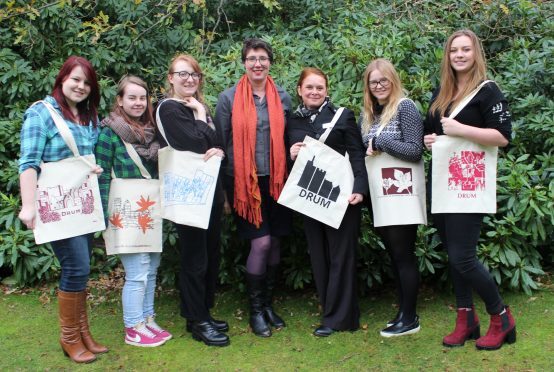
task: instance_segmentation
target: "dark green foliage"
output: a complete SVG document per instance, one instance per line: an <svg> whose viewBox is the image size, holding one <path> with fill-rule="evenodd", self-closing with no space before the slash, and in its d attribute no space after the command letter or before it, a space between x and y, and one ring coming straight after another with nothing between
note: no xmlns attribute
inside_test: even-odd
<svg viewBox="0 0 554 372"><path fill-rule="evenodd" d="M35 279L50 278L59 270L50 248L35 246L31 234L22 228L16 217L19 201L17 182L18 133L23 110L49 92L59 67L70 54L79 54L89 58L97 69L102 89L101 115L110 110L117 82L126 72L145 77L155 94L163 93L168 61L178 52L186 52L198 57L206 76L204 91L208 104L214 108L219 93L236 82L243 72L240 57L241 42L245 37L260 36L272 44L275 54L272 76L295 97L298 75L304 66L318 66L329 75L331 96L334 102L360 112L363 94L362 74L368 62L375 57L386 57L396 65L406 89L423 114L427 108L431 92L437 84L443 44L449 34L459 28L470 27L482 38L489 64L490 77L496 81L510 102L514 127L512 144L501 152L498 168L498 213L486 217L479 247L479 258L489 267L497 283L528 292L537 287L535 279L554 260L554 166L553 37L553 2L520 0L445 2L427 0L415 2L399 1L331 0L324 3L314 0L178 0L34 2L15 0L0 8L0 175L1 192L0 223L0 266L13 271L19 284L31 284ZM361 291L390 282L389 258L372 228L370 213L364 212L358 257L358 269ZM294 235L284 239L282 257L286 284L292 288L300 288L311 283L311 272L301 218L296 218ZM448 276L447 259L434 228L420 227L416 252L424 280L443 283ZM222 239L222 258L221 283L238 287L249 245L237 238L231 218L225 217ZM161 276L162 284L174 284L178 265L177 236L170 223L166 223ZM93 262L96 272L110 270L117 262L116 258L103 256L100 238Z"/></svg>

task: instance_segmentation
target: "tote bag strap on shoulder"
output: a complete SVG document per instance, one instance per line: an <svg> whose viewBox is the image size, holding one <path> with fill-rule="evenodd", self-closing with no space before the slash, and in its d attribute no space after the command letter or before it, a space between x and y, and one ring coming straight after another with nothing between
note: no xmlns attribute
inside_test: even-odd
<svg viewBox="0 0 554 372"><path fill-rule="evenodd" d="M470 102L481 89L483 86L490 82L494 82L491 80L485 80L476 88L465 97L459 103L452 111L448 117L453 118Z"/></svg>
<svg viewBox="0 0 554 372"><path fill-rule="evenodd" d="M46 107L50 114L58 130L60 135L66 144L76 157L80 155L77 145L73 136L66 122L48 101L41 100L36 102L31 106L41 103Z"/></svg>
<svg viewBox="0 0 554 372"><path fill-rule="evenodd" d="M338 108L329 126L319 139L324 144L331 131L342 114L344 110L344 107L339 107L341 108Z"/></svg>
<svg viewBox="0 0 554 372"><path fill-rule="evenodd" d="M162 136L167 144L167 146L171 148L171 146L168 141L160 118L159 112L162 105L164 103L169 100L171 100L179 102L186 102L183 100L172 98L166 98L159 103L157 108L156 111L156 123L159 131Z"/></svg>
<svg viewBox="0 0 554 372"><path fill-rule="evenodd" d="M130 157L139 169L142 176L147 179L151 179L152 178L150 174L144 166L139 156L134 147L130 144L122 140Z"/></svg>
<svg viewBox="0 0 554 372"><path fill-rule="evenodd" d="M67 124L60 114L59 114L49 102L42 100L34 103L31 107L38 103L42 103L48 110L58 130L60 135L75 157L79 157L83 161L92 168L94 169L98 166L90 162L85 157L81 157L75 140Z"/></svg>
<svg viewBox="0 0 554 372"><path fill-rule="evenodd" d="M386 126L387 125L381 125L378 129L375 135L375 139L376 138L380 135L382 131ZM406 100L408 100L408 98L404 97L399 100L398 105L403 101ZM388 123L387 124L388 126Z"/></svg>

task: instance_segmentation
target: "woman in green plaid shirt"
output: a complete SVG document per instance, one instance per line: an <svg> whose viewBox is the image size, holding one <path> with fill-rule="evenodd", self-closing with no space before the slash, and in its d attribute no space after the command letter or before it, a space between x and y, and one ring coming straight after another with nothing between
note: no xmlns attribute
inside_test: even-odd
<svg viewBox="0 0 554 372"><path fill-rule="evenodd" d="M99 178L99 183L105 216L108 216L108 199L112 177L112 170L117 178L138 179L143 178L138 167L128 154L123 141L131 144L140 157L142 163L152 176L156 177L157 159L159 146L156 137L151 104L146 83L138 77L129 75L121 79L112 112L101 122L102 127L96 147L97 162L106 170ZM119 255L125 270L125 282L122 292L123 317L125 328L125 343L135 346L146 347L160 346L172 337L170 333L160 327L154 319L154 298L157 270L160 264L161 252L119 253Z"/></svg>

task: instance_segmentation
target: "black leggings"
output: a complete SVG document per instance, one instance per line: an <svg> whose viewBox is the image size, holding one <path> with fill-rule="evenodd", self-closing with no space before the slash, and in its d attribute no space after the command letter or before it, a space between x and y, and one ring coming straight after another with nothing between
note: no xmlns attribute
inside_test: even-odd
<svg viewBox="0 0 554 372"><path fill-rule="evenodd" d="M434 223L438 230L442 242L448 253L450 270L456 298L457 308L468 308L473 305L472 290L476 291L485 303L487 312L491 314L497 314L501 312L504 306L497 287L490 274L478 259L476 253L477 244L479 239L483 214L437 214L433 216Z"/></svg>
<svg viewBox="0 0 554 372"><path fill-rule="evenodd" d="M402 320L406 322L412 322L416 315L416 307L420 277L417 265L417 260L415 254L415 244L417 232L417 225L398 225L394 226L389 226L377 227L376 230L383 242L390 256L392 266L395 276L396 285L399 304L399 310L402 314Z"/></svg>

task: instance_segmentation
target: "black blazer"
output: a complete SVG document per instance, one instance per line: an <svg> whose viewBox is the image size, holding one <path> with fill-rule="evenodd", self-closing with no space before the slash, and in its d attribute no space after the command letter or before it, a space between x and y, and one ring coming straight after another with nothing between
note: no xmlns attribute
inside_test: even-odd
<svg viewBox="0 0 554 372"><path fill-rule="evenodd" d="M324 143L342 155L348 152L349 158L354 176L354 184L352 193L358 193L368 196L368 178L365 163L365 148L363 144L360 131L356 123L353 111L345 109ZM329 102L322 110L315 119L313 123L309 123L309 117L302 117L295 113L291 113L287 120L286 133L288 148L287 154L290 158L290 147L298 142L302 142L307 135L318 140L324 132L323 124L331 123L336 110Z"/></svg>

